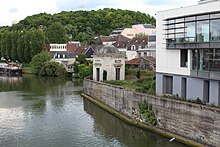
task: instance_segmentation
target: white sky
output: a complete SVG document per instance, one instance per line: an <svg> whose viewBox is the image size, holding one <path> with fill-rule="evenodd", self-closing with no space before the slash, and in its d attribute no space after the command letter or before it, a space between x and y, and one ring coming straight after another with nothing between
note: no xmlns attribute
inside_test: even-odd
<svg viewBox="0 0 220 147"><path fill-rule="evenodd" d="M94 9L94 10L98 9L107 8L105 7L112 8L126 9L129 10L138 11L149 14L153 17L157 11L166 10L185 6L194 5L198 3L198 0L0 0L0 26L9 25L14 21L19 21L31 15L45 12L53 14L56 13L63 11L83 9L89 10Z"/></svg>

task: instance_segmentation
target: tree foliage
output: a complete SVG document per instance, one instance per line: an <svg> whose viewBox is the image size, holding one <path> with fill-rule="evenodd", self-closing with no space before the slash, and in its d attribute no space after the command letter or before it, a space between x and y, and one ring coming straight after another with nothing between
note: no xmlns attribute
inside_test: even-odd
<svg viewBox="0 0 220 147"><path fill-rule="evenodd" d="M7 60L14 61L18 61L24 63L30 63L31 60L33 56L39 53L43 50L44 50L45 41L45 37L43 32L41 30L32 28L33 29L28 30L14 31L5 30L1 32L0 43L1 41L0 50L1 55L0 57L2 57Z"/></svg>
<svg viewBox="0 0 220 147"><path fill-rule="evenodd" d="M101 35L109 35L114 29L119 28L131 27L131 25L138 24L143 24L147 23L155 25L155 18L148 14L126 10L107 8L102 9L95 11L94 10L88 11L71 11L67 12L63 11L63 12L52 15L44 13L36 14L38 15L29 16L23 20L22 20L17 24L12 25L12 27L1 27L0 30L13 30L15 31L24 29L29 30L33 28L39 29L48 33L47 38L48 42L53 43L63 43L65 39L64 39L67 35L69 40L77 40L82 42L85 44L91 44L95 42L94 37ZM60 32L60 37L54 37L48 34L55 34L57 36L56 32Z"/></svg>
<svg viewBox="0 0 220 147"><path fill-rule="evenodd" d="M41 68L39 72L39 75L42 76L56 76L56 77L60 76L64 76L68 73L67 72L63 66L63 65L57 62L46 62Z"/></svg>
<svg viewBox="0 0 220 147"><path fill-rule="evenodd" d="M65 43L67 42L66 31L62 24L59 22L54 22L56 23L52 23L47 30L46 33L47 38L49 43Z"/></svg>
<svg viewBox="0 0 220 147"><path fill-rule="evenodd" d="M51 58L48 52L46 51L42 51L42 52L36 55L32 58L31 65L33 69L33 71L35 74L39 74L42 67L43 67L44 63L48 62Z"/></svg>

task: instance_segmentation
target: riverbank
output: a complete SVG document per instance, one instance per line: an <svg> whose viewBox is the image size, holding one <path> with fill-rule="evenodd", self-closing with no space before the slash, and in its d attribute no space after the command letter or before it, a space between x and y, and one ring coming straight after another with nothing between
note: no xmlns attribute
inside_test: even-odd
<svg viewBox="0 0 220 147"><path fill-rule="evenodd" d="M184 138L182 138L174 134L172 134L168 132L166 132L160 129L157 129L148 125L138 122L130 118L123 115L109 107L87 95L83 93L82 92L81 96L87 99L98 106L110 113L116 117L129 124L137 127L157 134L165 137L169 139L175 138L175 141L182 143L186 145L189 145L193 147L205 147L204 145L194 142L191 141Z"/></svg>
<svg viewBox="0 0 220 147"><path fill-rule="evenodd" d="M206 106L194 104L186 102L169 99L168 98L158 97L141 93L139 93L123 89L122 87L108 84L85 79L84 82L84 94L86 94L86 97L94 100L101 103L100 107L110 107L105 109L118 117L119 117L130 124L146 129L167 137L171 138L175 137L177 141L193 146L218 146L219 142L220 120L220 110L215 108L211 108ZM151 105L156 117L157 121L157 126L155 127L144 124L139 122L140 118L139 109L139 102L147 101ZM119 113L120 115L116 114Z"/></svg>

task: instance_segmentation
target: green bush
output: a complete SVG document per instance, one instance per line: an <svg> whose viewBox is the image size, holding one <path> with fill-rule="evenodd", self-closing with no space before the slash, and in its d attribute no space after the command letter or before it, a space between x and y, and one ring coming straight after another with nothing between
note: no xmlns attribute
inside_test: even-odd
<svg viewBox="0 0 220 147"><path fill-rule="evenodd" d="M141 115L142 119L143 119L149 123L150 124L154 126L158 125L157 124L156 116L155 115L153 110L152 109L152 105L147 103L147 102L145 99L143 103L139 103L139 111Z"/></svg>
<svg viewBox="0 0 220 147"><path fill-rule="evenodd" d="M67 73L64 67L62 67L64 66L56 62L46 62L42 67L39 73L40 76L58 76L56 77L61 76L66 76L67 74Z"/></svg>
<svg viewBox="0 0 220 147"><path fill-rule="evenodd" d="M80 79L82 79L91 75L92 75L93 71L93 65L92 64L88 66L84 65L86 64L83 64L79 65L79 70L78 74Z"/></svg>
<svg viewBox="0 0 220 147"><path fill-rule="evenodd" d="M42 51L42 52L38 54L33 57L31 62L31 66L33 70L33 73L39 75L39 73L44 64L44 63L48 62L51 58L48 52L46 51Z"/></svg>

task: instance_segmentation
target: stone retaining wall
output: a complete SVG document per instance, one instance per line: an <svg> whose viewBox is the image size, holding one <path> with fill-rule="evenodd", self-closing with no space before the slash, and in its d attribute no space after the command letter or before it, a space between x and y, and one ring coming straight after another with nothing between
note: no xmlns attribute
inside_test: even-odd
<svg viewBox="0 0 220 147"><path fill-rule="evenodd" d="M85 78L84 83L84 93L104 104L114 109L124 115L128 117L133 119L140 120L139 116L139 103L145 100L150 104L151 104L156 116L158 124L156 127L160 129L168 132L182 137L208 146L216 146L216 147L220 145L220 109L195 104L181 101L174 100L166 98L149 95L135 92L128 90L123 89L122 87L94 81Z"/></svg>

